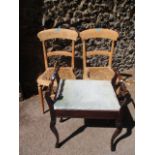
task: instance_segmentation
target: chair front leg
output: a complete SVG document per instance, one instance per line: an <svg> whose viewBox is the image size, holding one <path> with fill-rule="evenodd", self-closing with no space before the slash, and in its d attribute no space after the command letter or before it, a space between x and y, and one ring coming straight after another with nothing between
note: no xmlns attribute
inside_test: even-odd
<svg viewBox="0 0 155 155"><path fill-rule="evenodd" d="M41 85L38 85L38 92L40 99L42 110L43 114L45 110L44 105L44 100L43 96L42 87Z"/></svg>

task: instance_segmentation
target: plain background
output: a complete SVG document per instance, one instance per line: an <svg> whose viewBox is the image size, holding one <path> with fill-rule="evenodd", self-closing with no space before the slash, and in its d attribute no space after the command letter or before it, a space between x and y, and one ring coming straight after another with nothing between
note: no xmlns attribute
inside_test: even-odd
<svg viewBox="0 0 155 155"><path fill-rule="evenodd" d="M135 4L136 12L136 21L135 25L136 33L136 73L136 98L135 102L136 106L136 146L136 155L151 155L155 154L154 144L155 136L155 36L155 10L154 8L155 4L155 0L140 1L142 0L136 0ZM0 154L10 155L19 154L19 2L17 1L1 1L0 10L0 50L0 74L0 110L0 144Z"/></svg>

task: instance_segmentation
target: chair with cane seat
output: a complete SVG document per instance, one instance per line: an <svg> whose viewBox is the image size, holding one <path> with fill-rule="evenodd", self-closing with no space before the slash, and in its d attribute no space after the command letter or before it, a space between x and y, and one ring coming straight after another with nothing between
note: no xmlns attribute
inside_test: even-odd
<svg viewBox="0 0 155 155"><path fill-rule="evenodd" d="M112 68L112 57L114 50L114 44L118 37L119 36L117 32L109 29L103 29L97 28L95 29L91 29L85 30L81 32L80 31L80 36L82 40L83 48L83 79L101 80L112 80L115 74ZM104 39L108 39L112 41L111 48L111 50L107 50L105 51L101 50L93 51L86 51L86 46L85 44L86 40L91 39L95 39L97 38ZM106 67L87 67L87 61L86 63L87 57L91 56L95 56L96 55L104 55L109 57L108 64L108 66Z"/></svg>
<svg viewBox="0 0 155 155"><path fill-rule="evenodd" d="M44 59L45 69L45 71L38 77L37 81L38 87L38 91L41 101L42 108L43 114L45 110L44 105L44 101L43 94L42 90L44 86L47 87L49 86L50 80L50 76L54 71L54 67L49 67L48 64L48 58L54 56L62 56L71 57L71 66L69 67L61 67L59 71L59 77L62 79L75 79L75 76L73 72L74 66L74 52L75 42L77 38L78 35L76 31L67 29L58 28L56 29L50 29L44 30L38 33L37 35L41 42L42 42ZM71 40L72 42L72 51L48 51L46 47L45 46L45 41L50 40L52 39L64 39ZM55 87L57 85L56 82L54 83Z"/></svg>

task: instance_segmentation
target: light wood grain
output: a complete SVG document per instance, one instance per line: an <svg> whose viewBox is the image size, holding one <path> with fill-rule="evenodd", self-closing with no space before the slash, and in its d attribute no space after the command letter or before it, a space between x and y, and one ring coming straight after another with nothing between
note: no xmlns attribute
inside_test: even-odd
<svg viewBox="0 0 155 155"><path fill-rule="evenodd" d="M111 51L109 57L109 67L113 66L112 65L112 58L114 51L114 41L112 41Z"/></svg>
<svg viewBox="0 0 155 155"><path fill-rule="evenodd" d="M93 38L102 38L114 40L116 41L119 35L118 36L118 32L108 29L103 29L98 28L94 29L91 29L85 30L81 32L80 33L80 38L81 36L82 40L85 40Z"/></svg>
<svg viewBox="0 0 155 155"><path fill-rule="evenodd" d="M85 69L86 65L86 52L85 41L84 40L82 41L83 47L83 69Z"/></svg>
<svg viewBox="0 0 155 155"><path fill-rule="evenodd" d="M87 51L87 54L85 55L89 56L102 55L107 55L107 56L111 55L110 51L105 51L99 50L97 51Z"/></svg>
<svg viewBox="0 0 155 155"><path fill-rule="evenodd" d="M40 85L38 85L38 93L40 97L41 100L40 101L42 109L43 114L45 110L44 106L44 102L42 90L42 86Z"/></svg>
<svg viewBox="0 0 155 155"><path fill-rule="evenodd" d="M76 31L67 29L59 28L55 28L57 29L52 29L44 30L38 33L37 35L41 42L42 41L43 41L56 38L65 39L73 40L76 41L78 34Z"/></svg>
<svg viewBox="0 0 155 155"><path fill-rule="evenodd" d="M47 54L44 41L42 43L43 49L44 61L45 69L49 68L48 67L47 56Z"/></svg>
<svg viewBox="0 0 155 155"><path fill-rule="evenodd" d="M68 51L49 51L51 52L47 52L47 55L48 57L53 56L68 56L72 57L72 53Z"/></svg>
<svg viewBox="0 0 155 155"><path fill-rule="evenodd" d="M117 32L109 29L90 29L88 30L87 30L80 32L80 36L82 40L83 48L83 78L86 79L103 80L112 80L112 79L114 75L114 71L112 69L112 58L114 50L114 44L118 37L119 36ZM86 48L85 41L88 39L95 39L98 38L108 39L112 40L111 49L110 51L106 50L87 51L86 52ZM91 56L95 56L96 55L105 55L109 57L108 65L108 69L107 67L87 67L86 61L87 57Z"/></svg>
<svg viewBox="0 0 155 155"><path fill-rule="evenodd" d="M73 39L72 44L72 68L74 68L75 58L75 41Z"/></svg>

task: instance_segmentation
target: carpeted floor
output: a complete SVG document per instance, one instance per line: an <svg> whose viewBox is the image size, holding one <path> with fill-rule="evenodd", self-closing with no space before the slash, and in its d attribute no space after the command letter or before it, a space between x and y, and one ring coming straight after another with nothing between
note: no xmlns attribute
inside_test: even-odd
<svg viewBox="0 0 155 155"><path fill-rule="evenodd" d="M57 120L57 128L59 132L60 137L60 141L64 141L64 144L58 149L54 148L55 142L55 138L51 131L49 127L50 119L49 112L42 114L38 95L37 95L21 102L20 103L20 142L20 155L111 155L115 154L120 155L135 155L135 141L134 137L135 137L134 125L131 132L127 137L120 140L117 144L116 151L111 153L110 146L110 140L115 128L108 125L109 123L106 122L107 126L103 127L83 127L84 123L84 119L69 119L61 123L60 123L58 118ZM131 117L134 121L134 108L132 104L129 104L128 107ZM134 87L133 83L128 85L128 89L131 91L131 95L132 95L134 99ZM128 129L124 128L120 136L125 134ZM126 123L129 124L128 120Z"/></svg>

